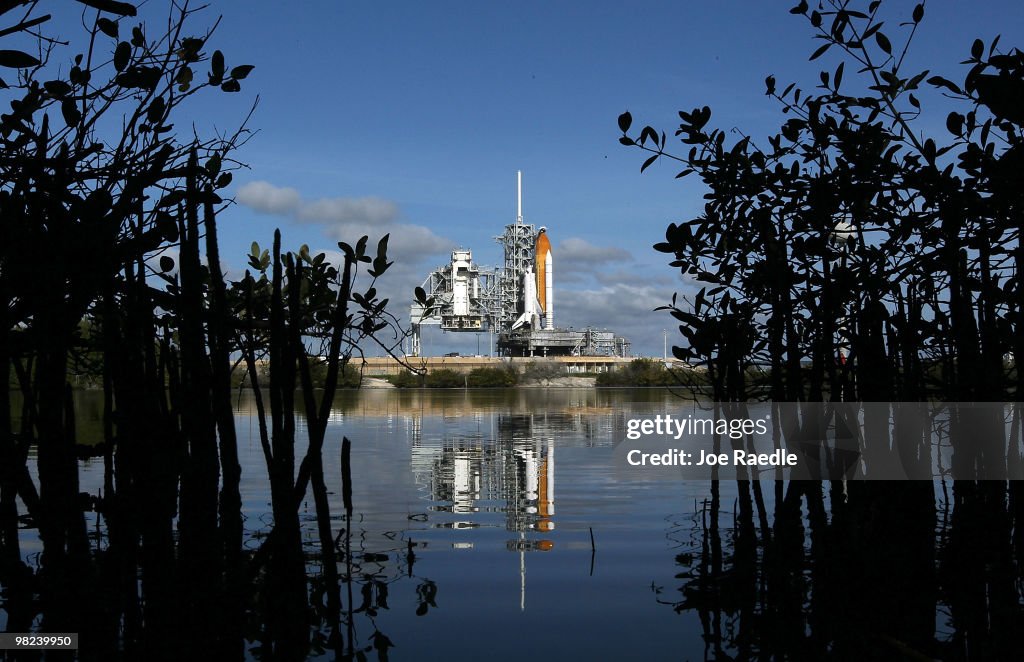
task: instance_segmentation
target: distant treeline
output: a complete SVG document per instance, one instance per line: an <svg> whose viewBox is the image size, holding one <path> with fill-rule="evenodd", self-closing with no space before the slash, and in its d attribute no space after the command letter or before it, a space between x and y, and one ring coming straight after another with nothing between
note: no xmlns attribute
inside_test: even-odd
<svg viewBox="0 0 1024 662"><path fill-rule="evenodd" d="M652 359L639 358L619 370L604 372L597 375L596 386L615 386L619 387L632 386L638 387L655 386L700 386L708 383L705 372L691 369L669 368L663 362Z"/></svg>
<svg viewBox="0 0 1024 662"><path fill-rule="evenodd" d="M552 362L540 361L528 364L521 371L511 365L499 368L478 368L464 374L448 369L436 370L428 374L419 375L412 372L404 372L386 378L394 385L400 388L503 388L567 377L594 378L596 386L625 387L670 386L700 386L707 383L705 373L688 369L669 369L663 362L652 359L638 358L620 369L598 373L568 373L563 365Z"/></svg>

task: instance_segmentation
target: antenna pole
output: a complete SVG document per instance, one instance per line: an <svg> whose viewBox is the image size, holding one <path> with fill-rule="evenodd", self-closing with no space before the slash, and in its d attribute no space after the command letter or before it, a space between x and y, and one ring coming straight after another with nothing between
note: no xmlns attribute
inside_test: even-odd
<svg viewBox="0 0 1024 662"><path fill-rule="evenodd" d="M516 221L517 225L523 223L522 208L522 172L517 170L517 214Z"/></svg>

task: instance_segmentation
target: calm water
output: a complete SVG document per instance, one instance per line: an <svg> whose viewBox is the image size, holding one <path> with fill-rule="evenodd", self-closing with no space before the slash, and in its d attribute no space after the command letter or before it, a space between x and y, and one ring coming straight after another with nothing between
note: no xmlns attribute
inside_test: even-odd
<svg viewBox="0 0 1024 662"><path fill-rule="evenodd" d="M342 435L352 440L354 514L351 531L354 621L357 643L367 647L377 631L391 640L390 660L455 659L700 659L705 656L698 618L694 613L677 614L667 603L679 600L676 555L699 549L699 502L708 496L708 485L620 471L612 457L616 432L630 416L689 410L690 406L664 390L520 389L496 391L433 390L425 391L372 390L340 393L330 422L324 460L336 536L347 527L341 501L340 448ZM243 468L243 504L250 549L271 529L269 488L252 401L244 395L238 400L236 417ZM82 489L95 493L102 483L102 460L82 464ZM318 548L311 491L302 509L311 560ZM86 419L100 415L90 393L82 393L79 409ZM28 539L22 549L32 562L39 546ZM85 420L80 428L83 437L100 432ZM411 566L407 556L410 541L415 555ZM731 520L731 498L722 505Z"/></svg>
<svg viewBox="0 0 1024 662"><path fill-rule="evenodd" d="M503 391L368 391L342 394L327 435L333 444L324 456L329 488L340 494L340 437L344 434L352 440L354 535L363 551L378 555L361 570L387 584L387 608L356 622L363 640L377 628L394 643L391 660L488 658L493 660L552 659L679 659L704 657L698 622L658 603L652 586L676 586L674 558L684 544L689 550L695 499L704 499L707 485L649 481L617 475L613 454L613 431L630 411L662 412L682 405L664 391L522 390ZM251 436L246 473L258 476L244 493L250 528L257 529L268 502L258 439ZM410 578L405 557L410 539L417 557ZM436 588L435 606L421 607L430 588ZM245 404L239 411L239 426L250 425ZM308 517L313 542L313 508L310 502ZM596 552L592 554L589 529L593 528ZM331 512L343 512L338 495Z"/></svg>

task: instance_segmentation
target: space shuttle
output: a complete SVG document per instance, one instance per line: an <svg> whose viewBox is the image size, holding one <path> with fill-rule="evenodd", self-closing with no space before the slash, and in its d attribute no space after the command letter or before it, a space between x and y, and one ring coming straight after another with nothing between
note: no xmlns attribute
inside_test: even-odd
<svg viewBox="0 0 1024 662"><path fill-rule="evenodd" d="M513 325L512 331L528 324L532 330L546 329L553 330L554 293L553 288L553 255L546 228L541 226L535 239L533 265L528 266L523 274L522 297L523 312ZM522 181L521 172L517 172L517 222L522 222Z"/></svg>

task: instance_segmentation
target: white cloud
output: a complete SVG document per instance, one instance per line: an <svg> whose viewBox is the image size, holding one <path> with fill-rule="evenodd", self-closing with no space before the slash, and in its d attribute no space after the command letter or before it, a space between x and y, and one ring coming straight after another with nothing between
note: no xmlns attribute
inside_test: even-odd
<svg viewBox="0 0 1024 662"><path fill-rule="evenodd" d="M603 286L618 286L622 285L638 287L648 285L666 287L674 286L675 282L670 276L663 273L652 274L651 268L634 265L633 269L600 270L593 274L593 280Z"/></svg>
<svg viewBox="0 0 1024 662"><path fill-rule="evenodd" d="M417 264L434 254L450 250L455 245L452 241L439 236L425 226L398 222L400 211L394 202L375 196L322 198L306 202L294 188L279 187L265 181L256 181L245 184L235 194L235 202L261 213L290 217L295 222L321 225L324 236L334 241L343 241L353 245L364 235L370 238L371 250L383 234L390 234L389 247L389 258L410 264Z"/></svg>
<svg viewBox="0 0 1024 662"><path fill-rule="evenodd" d="M298 191L292 188L276 187L264 181L254 181L246 184L239 188L235 195L236 202L262 213L274 215L292 215L299 211L301 204L301 197Z"/></svg>
<svg viewBox="0 0 1024 662"><path fill-rule="evenodd" d="M582 238L571 237L562 241L552 249L555 262L555 277L557 283L591 283L613 263L626 263L634 261L632 255L624 249L617 247L608 247L595 245Z"/></svg>
<svg viewBox="0 0 1024 662"><path fill-rule="evenodd" d="M375 197L362 197L360 198L324 198L308 203L303 203L299 208L296 216L299 220L313 222L320 222L332 224L364 223L385 224L393 222L398 216L398 207L393 202Z"/></svg>
<svg viewBox="0 0 1024 662"><path fill-rule="evenodd" d="M389 256L393 254L419 262L427 256L451 250L454 245L450 240L440 237L424 226L396 223L375 225L367 223L345 223L326 226L323 234L336 241L343 241L353 245L364 235L370 237L370 248L375 248L377 240L385 234L390 234L389 243Z"/></svg>
<svg viewBox="0 0 1024 662"><path fill-rule="evenodd" d="M633 259L631 254L624 249L617 247L604 247L595 245L581 238L571 237L559 243L555 252L560 262L566 262L582 264L586 264L629 261Z"/></svg>

